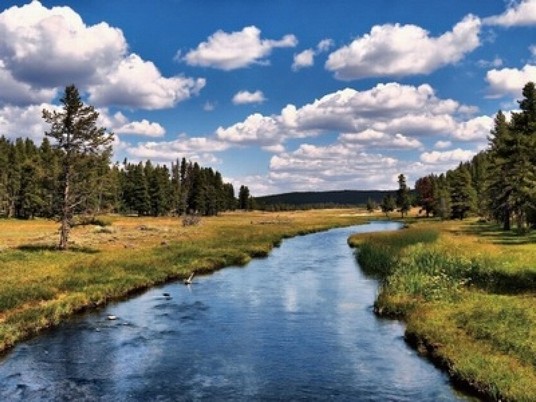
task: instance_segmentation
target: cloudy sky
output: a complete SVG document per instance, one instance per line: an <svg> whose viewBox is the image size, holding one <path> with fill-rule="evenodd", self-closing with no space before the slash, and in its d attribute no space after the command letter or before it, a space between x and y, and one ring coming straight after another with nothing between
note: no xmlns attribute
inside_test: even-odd
<svg viewBox="0 0 536 402"><path fill-rule="evenodd" d="M56 108L64 86L75 83L86 101L99 109L102 124L116 133L115 156L117 160L168 162L184 157L218 169L228 181L249 186L253 196L291 191L349 189L396 189L396 175L404 172L410 185L424 174L443 172L485 148L495 112L515 110L523 83L536 80L536 0L511 1L499 0L378 0L370 1L272 0L268 1L222 0L45 0L39 1L1 0L0 7L0 134L12 138L28 136L40 143L45 129L40 110Z"/></svg>

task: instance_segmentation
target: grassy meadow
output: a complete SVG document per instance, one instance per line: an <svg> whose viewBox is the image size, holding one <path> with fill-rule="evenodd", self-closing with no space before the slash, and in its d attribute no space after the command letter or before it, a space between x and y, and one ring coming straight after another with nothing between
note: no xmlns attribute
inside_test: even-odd
<svg viewBox="0 0 536 402"><path fill-rule="evenodd" d="M348 243L358 248L357 254L359 262L369 274L380 278L382 284L374 307L378 314L403 318L407 322L406 339L448 371L455 381L493 400L536 401L536 234L519 235L502 233L496 226L475 222L443 222L423 220L410 224L409 228L396 232L352 236Z"/></svg>
<svg viewBox="0 0 536 402"><path fill-rule="evenodd" d="M17 342L59 322L78 311L105 304L109 300L121 298L133 292L173 279L185 278L192 272L201 273L236 264L245 264L253 257L264 256L284 238L340 226L362 223L367 218L357 210L334 210L274 213L252 212L244 213L238 212L202 219L199 225L183 227L180 218L148 218L109 216L100 218L102 225L77 226L72 230L70 250L65 252L55 250L58 239L58 223L44 220L0 220L0 351L6 350Z"/></svg>

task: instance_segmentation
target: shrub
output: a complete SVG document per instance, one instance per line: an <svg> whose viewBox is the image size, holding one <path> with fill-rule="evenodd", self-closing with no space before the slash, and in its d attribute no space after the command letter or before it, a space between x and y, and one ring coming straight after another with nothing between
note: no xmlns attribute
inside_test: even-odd
<svg viewBox="0 0 536 402"><path fill-rule="evenodd" d="M198 225L201 221L201 218L197 215L189 214L187 214L182 216L182 225L185 227L190 226L194 226Z"/></svg>

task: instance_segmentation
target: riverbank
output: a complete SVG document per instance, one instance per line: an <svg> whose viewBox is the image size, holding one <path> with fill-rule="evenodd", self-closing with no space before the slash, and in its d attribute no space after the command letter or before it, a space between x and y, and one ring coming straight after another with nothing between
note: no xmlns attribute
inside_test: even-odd
<svg viewBox="0 0 536 402"><path fill-rule="evenodd" d="M166 281L188 277L191 272L206 273L226 266L246 264L251 258L265 256L285 238L342 226L364 223L367 218L347 209L341 210L306 211L281 213L240 212L202 219L199 225L183 227L180 218L105 217L102 221L103 225L90 225L78 226L73 229L71 250L64 252L56 251L58 224L42 220L28 221L0 220L0 351L5 351L20 341L60 322L80 311L97 307Z"/></svg>
<svg viewBox="0 0 536 402"><path fill-rule="evenodd" d="M381 279L381 288L374 308L379 315L403 318L407 323L406 340L448 371L453 381L491 400L536 401L536 262L536 235L517 236L503 233L493 226L474 222L444 222L420 221L407 229L398 232L351 236L349 244L358 248L357 257L364 271Z"/></svg>

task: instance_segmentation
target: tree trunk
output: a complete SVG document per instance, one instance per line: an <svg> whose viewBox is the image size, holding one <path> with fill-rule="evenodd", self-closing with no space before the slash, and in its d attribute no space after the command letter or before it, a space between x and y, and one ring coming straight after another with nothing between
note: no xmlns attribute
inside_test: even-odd
<svg viewBox="0 0 536 402"><path fill-rule="evenodd" d="M505 206L504 213L505 214L503 220L503 230L508 231L512 230L511 229L511 225L510 218L511 213L509 207L510 206Z"/></svg>
<svg viewBox="0 0 536 402"><path fill-rule="evenodd" d="M71 227L71 220L70 213L71 209L70 202L70 166L66 166L66 170L62 204L61 217L60 240L58 247L61 250L66 250L68 247L68 239Z"/></svg>

